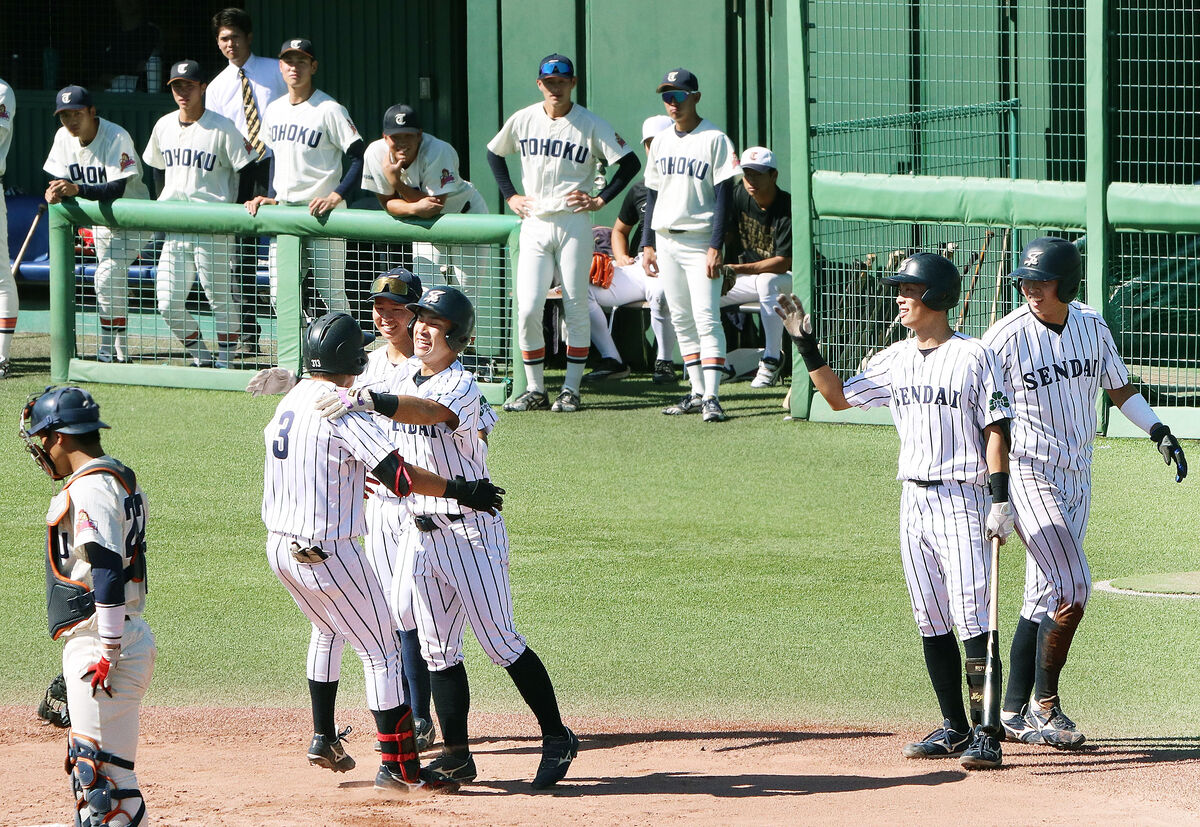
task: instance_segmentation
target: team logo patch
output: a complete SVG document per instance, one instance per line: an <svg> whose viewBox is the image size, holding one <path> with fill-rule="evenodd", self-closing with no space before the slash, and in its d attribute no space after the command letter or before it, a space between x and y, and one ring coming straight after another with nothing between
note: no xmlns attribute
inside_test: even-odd
<svg viewBox="0 0 1200 827"><path fill-rule="evenodd" d="M290 41L290 48L299 50L303 41L298 39Z"/></svg>
<svg viewBox="0 0 1200 827"><path fill-rule="evenodd" d="M440 185L444 187L455 180L453 173L449 170L444 168L441 170Z"/></svg>
<svg viewBox="0 0 1200 827"><path fill-rule="evenodd" d="M62 103L70 103L70 93L63 93L60 98Z"/></svg>
<svg viewBox="0 0 1200 827"><path fill-rule="evenodd" d="M1011 407L1010 402L1005 393L1001 391L996 391L991 395L989 403L989 411L995 411L999 409L1008 409Z"/></svg>
<svg viewBox="0 0 1200 827"><path fill-rule="evenodd" d="M394 120L397 125L403 125L406 123L407 113L401 112L396 114Z"/></svg>
<svg viewBox="0 0 1200 827"><path fill-rule="evenodd" d="M0 103L0 119L5 120L9 120L9 115L6 108L6 105Z"/></svg>
<svg viewBox="0 0 1200 827"><path fill-rule="evenodd" d="M668 81L673 82L677 79L678 72L672 70L667 76Z"/></svg>
<svg viewBox="0 0 1200 827"><path fill-rule="evenodd" d="M74 532L77 535L87 532L98 532L98 527L85 510L80 510L77 514L75 523Z"/></svg>
<svg viewBox="0 0 1200 827"><path fill-rule="evenodd" d="M177 74L183 74L187 69L187 63L182 63L177 66L175 70Z"/></svg>
<svg viewBox="0 0 1200 827"><path fill-rule="evenodd" d="M1030 252L1022 262L1022 267L1036 267L1039 263L1044 251L1039 250L1035 250Z"/></svg>
<svg viewBox="0 0 1200 827"><path fill-rule="evenodd" d="M119 166L120 170L123 171L135 165L135 161L128 154L123 152L120 157Z"/></svg>
<svg viewBox="0 0 1200 827"><path fill-rule="evenodd" d="M617 143L621 148L625 148L627 145L623 138L618 133L614 133Z"/></svg>

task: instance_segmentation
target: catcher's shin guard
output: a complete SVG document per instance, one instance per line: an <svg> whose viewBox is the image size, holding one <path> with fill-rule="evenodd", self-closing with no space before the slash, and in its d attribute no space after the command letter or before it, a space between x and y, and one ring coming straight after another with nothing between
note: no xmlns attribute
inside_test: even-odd
<svg viewBox="0 0 1200 827"><path fill-rule="evenodd" d="M399 719L394 732L378 732L378 738L381 748L381 759L384 766L391 771L393 775L399 774L405 783L413 787L421 785L419 754L417 750L411 708L405 704L398 707Z"/></svg>
<svg viewBox="0 0 1200 827"><path fill-rule="evenodd" d="M68 750L65 769L69 773L75 800L75 827L136 827L142 823L145 813L145 804L139 788L119 788L103 770L105 764L132 771L134 763L99 749L96 740L72 732L68 742ZM132 806L136 800L136 810L131 813L126 801Z"/></svg>
<svg viewBox="0 0 1200 827"><path fill-rule="evenodd" d="M966 677L969 700L969 713L971 722L973 726L981 724L983 719L983 711L986 676L987 658L972 658L968 657L965 662L966 670Z"/></svg>

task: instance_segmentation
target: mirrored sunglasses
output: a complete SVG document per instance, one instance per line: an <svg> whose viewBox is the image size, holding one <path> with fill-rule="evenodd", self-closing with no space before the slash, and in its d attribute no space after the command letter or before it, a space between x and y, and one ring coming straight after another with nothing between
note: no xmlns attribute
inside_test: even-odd
<svg viewBox="0 0 1200 827"><path fill-rule="evenodd" d="M669 90L662 93L661 96L664 103L669 103L677 105L683 102L691 93L683 90Z"/></svg>
<svg viewBox="0 0 1200 827"><path fill-rule="evenodd" d="M400 275L385 275L377 277L372 283L371 288L371 294L384 293L389 293L403 297L409 293L411 283L410 278L405 274Z"/></svg>
<svg viewBox="0 0 1200 827"><path fill-rule="evenodd" d="M540 69L541 75L550 75L557 74L567 76L572 74L572 70L569 64L563 61L550 61L542 64Z"/></svg>

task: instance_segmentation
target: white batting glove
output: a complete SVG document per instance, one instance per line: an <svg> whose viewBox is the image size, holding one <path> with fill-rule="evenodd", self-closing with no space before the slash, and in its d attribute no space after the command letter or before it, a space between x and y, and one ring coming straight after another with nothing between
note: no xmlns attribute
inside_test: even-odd
<svg viewBox="0 0 1200 827"><path fill-rule="evenodd" d="M985 536L988 541L998 537L1002 545L1006 542L1006 538L1014 531L1014 519L1010 502L993 503L987 517Z"/></svg>
<svg viewBox="0 0 1200 827"><path fill-rule="evenodd" d="M270 395L285 393L291 389L299 381L297 375L284 367L273 367L260 370L251 378L245 390L255 396Z"/></svg>
<svg viewBox="0 0 1200 827"><path fill-rule="evenodd" d="M337 388L335 390L319 398L314 404L315 410L323 417L327 419L338 419L352 412L365 411L374 411L374 401L369 391L365 388L353 388L349 389Z"/></svg>

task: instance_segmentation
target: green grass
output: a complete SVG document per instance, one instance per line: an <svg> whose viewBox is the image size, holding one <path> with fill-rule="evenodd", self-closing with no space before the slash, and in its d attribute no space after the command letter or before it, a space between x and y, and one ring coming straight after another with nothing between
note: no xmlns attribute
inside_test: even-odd
<svg viewBox="0 0 1200 827"><path fill-rule="evenodd" d="M585 392L585 409L576 415L504 414L491 442L492 476L509 491L504 511L512 539L511 569L518 625L548 665L566 714L749 719L923 726L937 717L901 572L897 536L896 435L890 428L783 422L779 390L752 391L743 383L725 389L730 423L706 426L698 417L664 418L657 409L675 394L634 378L608 386L622 395ZM112 428L104 445L138 472L151 508L148 618L157 633L160 653L150 704L306 705L304 666L308 625L266 565L260 509L263 427L276 402L237 394L98 385L92 387ZM1200 710L1186 691L1198 672L1200 633L1195 602L1095 594L1063 677L1068 710L1089 731L1161 736L1200 728ZM1145 440L1099 440L1088 550L1095 580L1147 572L1196 570L1194 481L1178 486ZM34 703L57 668L61 648L45 635L42 517L55 487L24 453L13 428L0 443L3 482L0 533L7 541L8 563L0 580L0 619L10 645L0 679L0 703ZM522 708L511 682L471 641L467 647L475 709L497 711ZM1002 620L1005 652L1019 605L1025 555L1017 544L1003 551ZM28 393L47 384L43 373L0 382L0 416L15 418ZM361 667L351 653L345 658L342 703L362 704ZM45 349L43 339L19 337L18 356Z"/></svg>

